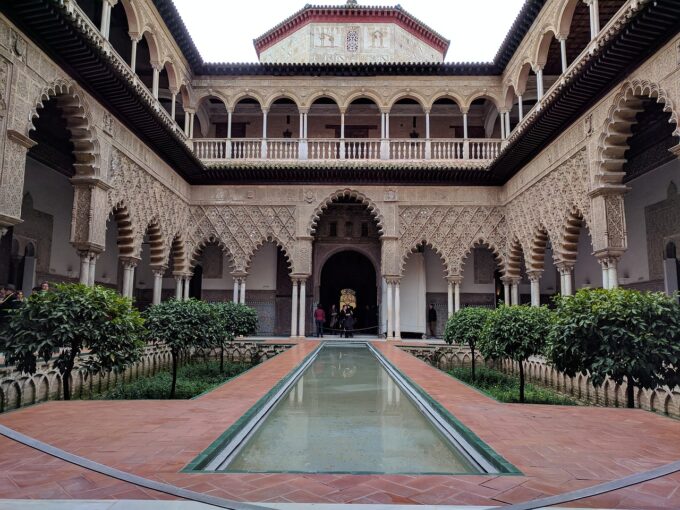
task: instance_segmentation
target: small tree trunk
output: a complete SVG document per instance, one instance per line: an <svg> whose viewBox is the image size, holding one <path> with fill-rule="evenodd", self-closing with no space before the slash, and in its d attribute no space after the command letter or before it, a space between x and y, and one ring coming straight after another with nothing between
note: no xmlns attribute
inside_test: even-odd
<svg viewBox="0 0 680 510"><path fill-rule="evenodd" d="M519 397L520 403L524 403L525 401L524 386L525 385L524 374L523 362L520 361L519 364L520 387L519 392Z"/></svg>
<svg viewBox="0 0 680 510"><path fill-rule="evenodd" d="M474 346L470 346L471 350L471 379L474 383L475 379L475 353Z"/></svg>
<svg viewBox="0 0 680 510"><path fill-rule="evenodd" d="M224 372L224 343L221 343L220 354L220 374L223 374Z"/></svg>
<svg viewBox="0 0 680 510"><path fill-rule="evenodd" d="M64 367L64 371L62 372L63 392L65 401L71 400L71 373L75 363L75 359L77 355L78 351L72 347L71 349L71 353Z"/></svg>
<svg viewBox="0 0 680 510"><path fill-rule="evenodd" d="M635 387L631 377L627 377L627 386L626 390L627 402L627 408L633 408L635 407L634 396L634 389Z"/></svg>
<svg viewBox="0 0 680 510"><path fill-rule="evenodd" d="M176 388L177 375L178 361L178 354L173 349L172 354L172 381L170 394L170 398L173 399L175 398Z"/></svg>

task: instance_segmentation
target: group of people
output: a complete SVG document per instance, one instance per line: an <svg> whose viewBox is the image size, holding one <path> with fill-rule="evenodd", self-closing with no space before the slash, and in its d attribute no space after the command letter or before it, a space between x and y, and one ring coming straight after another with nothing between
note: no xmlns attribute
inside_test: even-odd
<svg viewBox="0 0 680 510"><path fill-rule="evenodd" d="M339 337L352 338L356 323L356 319L354 309L346 303L339 312L334 303L331 308L330 315L329 329L332 331L339 331ZM319 303L314 313L314 318L316 326L316 337L324 337L324 326L326 322L326 314L321 303Z"/></svg>
<svg viewBox="0 0 680 510"><path fill-rule="evenodd" d="M25 302L25 296L23 291L10 288L0 287L0 322L4 321L4 315L7 310L16 309L22 306ZM49 291L49 283L45 281L39 286L34 288L32 292L45 292Z"/></svg>

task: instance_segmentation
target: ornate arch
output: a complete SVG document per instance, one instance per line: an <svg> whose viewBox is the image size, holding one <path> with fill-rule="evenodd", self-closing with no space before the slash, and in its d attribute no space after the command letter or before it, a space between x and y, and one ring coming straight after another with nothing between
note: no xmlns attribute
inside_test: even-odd
<svg viewBox="0 0 680 510"><path fill-rule="evenodd" d="M529 75L532 69L532 65L529 59L527 57L519 67L519 69L515 78L513 81L513 85L515 89L515 93L519 95L523 95L526 91L527 82L528 82Z"/></svg>
<svg viewBox="0 0 680 510"><path fill-rule="evenodd" d="M551 43L557 37L554 28L547 27L541 34L537 41L536 47L534 48L532 61L535 66L545 66Z"/></svg>
<svg viewBox="0 0 680 510"><path fill-rule="evenodd" d="M315 209L307 228L308 235L313 235L315 231L321 216L328 207L334 202L343 197L350 197L366 205L370 213L374 218L377 224L380 236L384 235L384 219L376 204L364 194L352 189L347 188L337 191L327 196Z"/></svg>
<svg viewBox="0 0 680 510"><path fill-rule="evenodd" d="M142 36L146 41L149 48L149 55L151 63L162 63L162 55L158 41L158 40L153 30L149 26L145 26L142 32Z"/></svg>
<svg viewBox="0 0 680 510"><path fill-rule="evenodd" d="M524 254L526 253L519 238L515 237L509 246L505 267L505 276L513 278L519 278L521 274L522 261L524 260L525 266L527 263L526 258Z"/></svg>
<svg viewBox="0 0 680 510"><path fill-rule="evenodd" d="M301 100L295 96L293 92L289 91L280 91L270 95L265 98L264 103L262 103L262 108L271 108L274 102L280 99L288 99L292 101L296 106L299 111L301 107Z"/></svg>
<svg viewBox="0 0 680 510"><path fill-rule="evenodd" d="M384 103L382 99L378 93L372 90L362 90L360 91L356 91L350 94L345 100L341 107L346 110L350 106L352 102L358 99L363 98L369 99L374 102L377 107L381 110L385 107Z"/></svg>
<svg viewBox="0 0 680 510"><path fill-rule="evenodd" d="M438 255L444 268L446 274L449 275L451 274L448 258L442 247L438 246L438 243L429 241L423 237L421 241L402 248L402 254L400 258L400 273L403 275L406 263L410 255L420 246L424 246L429 248Z"/></svg>
<svg viewBox="0 0 680 510"><path fill-rule="evenodd" d="M84 92L73 83L62 79L59 79L43 88L30 114L25 133L28 137L31 131L36 129L32 121L39 116L39 110L43 108L45 102L54 99L63 112L74 148L73 153L76 161L74 165L76 175L95 177L100 175L100 149L95 130L90 108L86 101Z"/></svg>
<svg viewBox="0 0 680 510"><path fill-rule="evenodd" d="M128 207L124 201L119 201L113 208L109 216L113 220L117 230L117 244L119 252L119 256L135 256L135 246L136 248L134 222Z"/></svg>
<svg viewBox="0 0 680 510"><path fill-rule="evenodd" d="M390 98L387 102L387 108L391 111L395 104L399 101L405 99L410 99L416 101L421 107L424 112L427 107L428 101L424 97L417 93L412 91L403 91L396 94Z"/></svg>
<svg viewBox="0 0 680 510"><path fill-rule="evenodd" d="M233 270L238 268L232 252L226 242L214 234L212 234L205 237L193 246L188 262L188 269L192 270L198 263L204 249L209 244L216 244L227 257Z"/></svg>
<svg viewBox="0 0 680 510"><path fill-rule="evenodd" d="M432 97L427 105L427 107L431 109L436 101L440 99L449 99L453 101L458 107L461 111L465 102L463 97L454 92L448 91L444 91L436 94Z"/></svg>
<svg viewBox="0 0 680 510"><path fill-rule="evenodd" d="M466 246L462 254L461 261L460 270L458 274L462 274L462 270L468 257L474 248L481 247L487 248L493 255L497 267L502 274L506 274L507 268L502 253L495 242L489 241L483 237L479 237Z"/></svg>
<svg viewBox="0 0 680 510"><path fill-rule="evenodd" d="M623 177L622 167L625 162L624 154L629 149L628 140L632 133L631 128L636 122L636 114L642 110L644 101L649 98L664 105L664 111L672 113L670 121L675 124L674 136L680 136L677 111L666 91L658 84L644 80L635 79L624 83L612 100L598 143L596 178L596 184L621 184Z"/></svg>
<svg viewBox="0 0 680 510"><path fill-rule="evenodd" d="M157 217L153 217L147 224L142 235L142 241L144 236L148 235L150 256L150 266L153 268L160 267L164 265L166 258L166 248L163 241L165 237L159 220ZM141 254L142 247L141 244L134 249L137 253Z"/></svg>
<svg viewBox="0 0 680 510"><path fill-rule="evenodd" d="M325 90L321 90L313 93L307 100L304 104L304 107L311 108L315 101L322 98L327 98L333 100L339 109L340 109L342 102L341 98L335 93L331 91Z"/></svg>
<svg viewBox="0 0 680 510"><path fill-rule="evenodd" d="M171 268L173 273L179 274L188 271L188 265L186 249L186 243L181 232L177 232L170 241L169 245L165 247L167 255L167 257L163 260L169 264L170 260L170 255L172 257L173 264Z"/></svg>
<svg viewBox="0 0 680 510"><path fill-rule="evenodd" d="M577 6L582 0L565 0L560 10L556 21L557 33L562 36L568 36L570 33L574 12Z"/></svg>
<svg viewBox="0 0 680 510"><path fill-rule="evenodd" d="M488 92L480 91L473 94L466 98L464 106L465 108L469 108L475 100L483 98L487 99L493 103L497 110L501 110L501 102L499 98Z"/></svg>
<svg viewBox="0 0 680 510"><path fill-rule="evenodd" d="M547 230L544 226L540 226L535 231L530 244L528 261L526 260L527 269L535 271L544 271L545 262L545 253L550 241L549 235Z"/></svg>
<svg viewBox="0 0 680 510"><path fill-rule="evenodd" d="M135 4L130 0L120 0L125 13L127 20L129 32L133 34L139 33L141 29L141 25L139 16Z"/></svg>
<svg viewBox="0 0 680 510"><path fill-rule="evenodd" d="M245 99L252 99L258 102L260 108L264 108L265 101L263 97L255 91L251 90L242 91L233 96L227 104L227 109L235 109L239 102ZM215 95L214 90L212 95Z"/></svg>
<svg viewBox="0 0 680 510"><path fill-rule="evenodd" d="M584 216L575 205L568 212L564 219L560 235L560 244L559 249L555 255L557 261L566 263L575 264L578 256L578 246L581 232L583 227L588 227Z"/></svg>
<svg viewBox="0 0 680 510"><path fill-rule="evenodd" d="M253 259L258 250L266 243L272 243L278 248L280 248L288 264L289 270L292 270L293 264L293 260L291 250L292 249L279 239L277 235L270 234L265 237L260 238L251 248L250 252L246 256L246 269L250 268Z"/></svg>

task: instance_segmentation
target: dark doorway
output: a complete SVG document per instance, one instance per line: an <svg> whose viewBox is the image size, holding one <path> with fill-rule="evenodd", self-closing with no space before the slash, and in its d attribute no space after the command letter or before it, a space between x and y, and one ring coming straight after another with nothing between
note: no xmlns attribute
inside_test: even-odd
<svg viewBox="0 0 680 510"><path fill-rule="evenodd" d="M196 265L193 271L193 274L190 281L189 290L189 297L201 300L202 296L202 292L203 268L201 265Z"/></svg>
<svg viewBox="0 0 680 510"><path fill-rule="evenodd" d="M367 257L356 251L348 250L334 254L326 261L321 271L320 286L320 292L321 302L330 321L330 307L334 304L339 308L341 293L344 289L353 290L356 298L355 316L357 320L356 327L359 334L377 334L378 315L377 296L376 273L373 264Z"/></svg>

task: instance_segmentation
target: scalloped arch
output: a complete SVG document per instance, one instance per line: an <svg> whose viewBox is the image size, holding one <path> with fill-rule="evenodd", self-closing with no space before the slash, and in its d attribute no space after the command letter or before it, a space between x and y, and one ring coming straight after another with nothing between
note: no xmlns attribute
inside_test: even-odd
<svg viewBox="0 0 680 510"><path fill-rule="evenodd" d="M680 136L680 131L677 112L667 92L658 84L644 80L634 80L625 82L614 97L606 118L604 127L598 141L597 178L608 183L621 183L623 178L623 165L625 161L624 154L629 147L628 140L632 134L632 127L636 121L636 114L642 110L644 100L651 99L664 105L663 111L672 113L669 122L675 123L674 136Z"/></svg>
<svg viewBox="0 0 680 510"><path fill-rule="evenodd" d="M466 247L461 258L461 270L462 270L468 257L474 248L479 247L484 247L488 249L492 252L497 267L503 275L506 271L506 264L501 251L494 243L489 241L483 237L478 237Z"/></svg>
<svg viewBox="0 0 680 510"><path fill-rule="evenodd" d="M202 239L195 245L191 251L191 255L188 261L188 268L191 272L199 261L199 260L204 248L209 244L215 244L220 247L221 251L226 254L232 270L235 268L235 262L233 254L225 242L215 234L210 234Z"/></svg>
<svg viewBox="0 0 680 510"><path fill-rule="evenodd" d="M131 257L135 255L135 237L134 222L132 216L128 207L124 200L121 200L112 208L109 216L115 223L117 231L117 244L119 252L119 256L126 256Z"/></svg>
<svg viewBox="0 0 680 510"><path fill-rule="evenodd" d="M402 254L400 260L400 273L403 275L406 263L410 255L420 246L424 246L429 248L438 255L444 268L446 274L450 276L451 268L447 256L441 248L423 237L422 240L402 249Z"/></svg>
<svg viewBox="0 0 680 510"><path fill-rule="evenodd" d="M384 235L384 219L376 204L364 194L352 189L346 188L335 192L327 196L315 209L307 228L307 232L310 236L314 234L321 216L328 207L334 202L343 197L350 197L366 205L370 213L374 218L377 224L380 236Z"/></svg>
<svg viewBox="0 0 680 510"><path fill-rule="evenodd" d="M77 175L92 177L100 176L100 152L99 143L96 137L90 109L86 101L84 92L73 83L65 80L59 79L43 88L40 93L30 114L25 133L28 137L31 131L36 129L33 123L34 119L39 117L39 110L43 108L46 102L54 99L63 113L74 147L73 154L75 158L74 168Z"/></svg>
<svg viewBox="0 0 680 510"><path fill-rule="evenodd" d="M288 265L289 271L292 271L293 265L293 260L290 249L276 236L272 234L265 236L255 243L251 251L246 256L245 266L246 270L249 270L255 255L264 244L270 243L281 249L281 251L286 259Z"/></svg>

